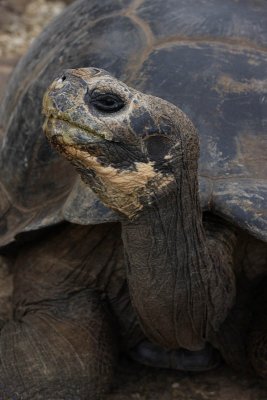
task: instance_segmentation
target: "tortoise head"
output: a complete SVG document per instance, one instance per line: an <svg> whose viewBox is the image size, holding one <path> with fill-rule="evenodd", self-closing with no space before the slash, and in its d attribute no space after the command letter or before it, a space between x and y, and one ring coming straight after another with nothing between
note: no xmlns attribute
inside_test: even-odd
<svg viewBox="0 0 267 400"><path fill-rule="evenodd" d="M51 143L73 163L83 178L107 206L132 219L147 205L172 191L177 185L177 171L182 167L196 171L199 148L197 135L191 122L177 107L159 98L144 94L129 87L103 70L92 68L83 68L74 70L67 70L63 76L53 82L44 96L43 111L46 117L44 128L46 134Z"/></svg>

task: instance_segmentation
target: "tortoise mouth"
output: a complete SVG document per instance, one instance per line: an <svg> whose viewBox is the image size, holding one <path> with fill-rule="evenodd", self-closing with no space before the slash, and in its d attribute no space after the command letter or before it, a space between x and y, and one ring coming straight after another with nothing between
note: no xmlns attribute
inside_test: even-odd
<svg viewBox="0 0 267 400"><path fill-rule="evenodd" d="M55 141L57 137L60 138L61 145L66 145L76 147L80 147L85 146L92 143L101 143L106 142L105 137L99 133L85 126L67 119L54 113L50 113L50 114L46 116L43 126L43 129L48 139Z"/></svg>

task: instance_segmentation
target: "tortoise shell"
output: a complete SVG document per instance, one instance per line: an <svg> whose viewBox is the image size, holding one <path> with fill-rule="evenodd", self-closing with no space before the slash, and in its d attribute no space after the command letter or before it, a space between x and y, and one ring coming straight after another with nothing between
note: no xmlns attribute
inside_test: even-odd
<svg viewBox="0 0 267 400"><path fill-rule="evenodd" d="M200 135L201 155L199 165L200 194L203 210L208 210L221 216L260 239L267 240L267 128L267 9L265 0L139 0L90 0L78 0L70 6L43 31L24 58L19 63L8 86L7 93L1 107L0 120L4 138L1 151L0 180L1 195L0 206L1 221L0 226L1 246L11 243L18 234L66 221L83 224L91 224L117 220L117 216L105 207L81 181L74 169L49 146L42 131L41 103L44 92L49 84L63 69L92 66L104 68L128 84L146 93L161 97L175 104L187 113L198 129Z"/></svg>

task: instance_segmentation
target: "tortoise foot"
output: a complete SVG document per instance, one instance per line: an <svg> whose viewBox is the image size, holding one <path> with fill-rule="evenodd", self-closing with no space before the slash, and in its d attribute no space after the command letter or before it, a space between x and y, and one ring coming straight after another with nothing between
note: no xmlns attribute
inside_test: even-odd
<svg viewBox="0 0 267 400"><path fill-rule="evenodd" d="M181 348L177 350L166 350L158 346L147 341L144 341L134 348L130 353L131 357L136 361L149 366L163 368L167 368L184 371L192 371L197 372L209 370L217 367L221 362L221 358L219 352L212 347L211 345L207 344L204 349L197 351L190 351Z"/></svg>

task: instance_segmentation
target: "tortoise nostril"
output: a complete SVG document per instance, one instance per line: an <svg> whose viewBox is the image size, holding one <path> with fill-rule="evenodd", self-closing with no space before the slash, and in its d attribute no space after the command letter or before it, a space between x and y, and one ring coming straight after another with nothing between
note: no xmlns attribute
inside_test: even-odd
<svg viewBox="0 0 267 400"><path fill-rule="evenodd" d="M91 68L95 76L96 75L97 75L101 73L101 70L97 68L93 68L95 67Z"/></svg>
<svg viewBox="0 0 267 400"><path fill-rule="evenodd" d="M66 79L66 76L64 74L61 79L63 81L67 80Z"/></svg>

